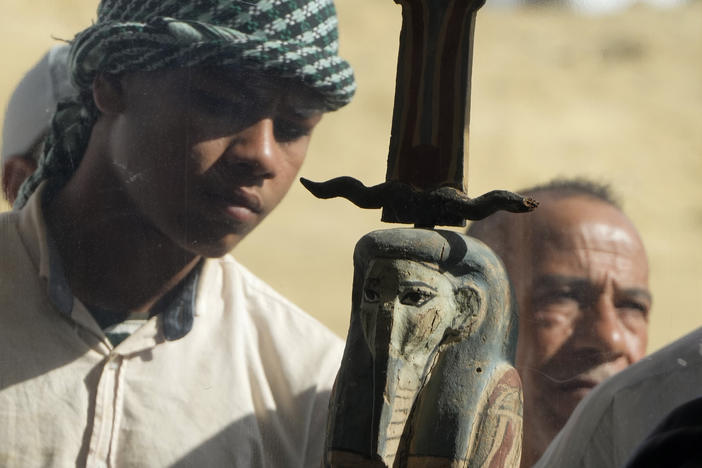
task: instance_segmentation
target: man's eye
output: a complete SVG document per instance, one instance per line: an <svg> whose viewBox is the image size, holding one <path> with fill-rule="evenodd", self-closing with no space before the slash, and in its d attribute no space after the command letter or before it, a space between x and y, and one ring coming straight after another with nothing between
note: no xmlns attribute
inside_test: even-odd
<svg viewBox="0 0 702 468"><path fill-rule="evenodd" d="M563 298L567 298L578 299L578 294L575 289L569 288L566 288L562 289L556 290L552 293L554 297Z"/></svg>
<svg viewBox="0 0 702 468"><path fill-rule="evenodd" d="M541 305L561 305L577 303L582 301L582 297L576 290L569 288L557 289L546 292L538 298L538 303Z"/></svg>
<svg viewBox="0 0 702 468"><path fill-rule="evenodd" d="M615 305L619 308L624 308L635 309L643 311L647 311L647 307L644 305L635 301L622 301L618 303Z"/></svg>
<svg viewBox="0 0 702 468"><path fill-rule="evenodd" d="M541 310L532 314L531 320L534 325L542 329L550 329L558 327L569 326L573 319L570 315L561 311Z"/></svg>
<svg viewBox="0 0 702 468"><path fill-rule="evenodd" d="M617 302L615 305L619 310L621 314L629 316L633 318L633 314L638 317L643 317L645 320L648 316L649 307L641 302L624 300L625 301Z"/></svg>
<svg viewBox="0 0 702 468"><path fill-rule="evenodd" d="M423 306L425 304L436 296L432 293L418 289L408 291L402 294L400 301L402 304L417 307Z"/></svg>
<svg viewBox="0 0 702 468"><path fill-rule="evenodd" d="M274 132L276 140L281 143L292 142L306 136L309 136L311 132L311 128L304 124L292 121L292 120L277 119L274 124Z"/></svg>
<svg viewBox="0 0 702 468"><path fill-rule="evenodd" d="M379 296L378 292L368 287L366 287L365 289L364 287L363 295L364 301L371 303L377 302L379 300Z"/></svg>

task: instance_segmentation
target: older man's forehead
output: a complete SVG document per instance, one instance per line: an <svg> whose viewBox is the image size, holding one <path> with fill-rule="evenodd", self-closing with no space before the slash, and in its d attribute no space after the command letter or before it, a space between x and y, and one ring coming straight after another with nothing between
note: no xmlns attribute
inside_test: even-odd
<svg viewBox="0 0 702 468"><path fill-rule="evenodd" d="M594 279L605 276L612 276L627 285L646 285L648 280L648 266L645 251L637 234L626 225L612 224L596 219L585 219L578 223L570 224L551 230L550 234L538 241L543 243L535 251L533 258L535 276L547 270L552 273L575 274L590 277Z"/></svg>
<svg viewBox="0 0 702 468"><path fill-rule="evenodd" d="M565 249L549 249L544 250L542 255L534 262L531 273L534 278L547 274L560 275L571 277L587 278L591 281L601 282L611 279L616 281L623 286L640 285L647 285L648 279L648 267L644 258L637 254L632 255L616 251L590 249L586 248L569 250Z"/></svg>
<svg viewBox="0 0 702 468"><path fill-rule="evenodd" d="M547 250L567 251L585 249L607 253L617 253L633 255L644 251L639 237L635 231L625 224L615 223L601 219L581 219L565 224L550 224L535 232L531 241L539 246L536 250L549 251Z"/></svg>
<svg viewBox="0 0 702 468"><path fill-rule="evenodd" d="M639 235L632 222L619 209L599 200L583 197L574 197L545 203L542 211L536 214L533 225L534 239L539 239L545 243L562 243L596 241L605 244L622 244L629 243L632 247L643 249Z"/></svg>
<svg viewBox="0 0 702 468"><path fill-rule="evenodd" d="M519 282L539 275L541 270L549 264L549 268L559 265L566 271L576 268L583 271L593 267L613 269L637 278L636 282L645 283L648 278L648 265L644 247L634 226L620 210L602 201L584 197L571 197L564 199L546 198L542 206L532 214L522 218L510 235L512 245L520 245L521 249L512 249L511 258L507 263L513 281Z"/></svg>

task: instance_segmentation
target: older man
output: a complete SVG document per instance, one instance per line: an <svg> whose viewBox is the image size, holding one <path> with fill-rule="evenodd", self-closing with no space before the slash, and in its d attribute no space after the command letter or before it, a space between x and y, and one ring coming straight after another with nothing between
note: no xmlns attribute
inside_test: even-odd
<svg viewBox="0 0 702 468"><path fill-rule="evenodd" d="M524 433L522 467L531 467L566 422L580 400L599 383L643 357L646 349L648 316L652 301L648 286L648 264L643 244L635 228L614 200L606 187L582 180L558 180L548 184L527 189L519 192L539 200L542 204L534 213L521 216L499 214L470 226L468 234L482 240L497 252L504 262L513 287L520 314L519 334L516 360L524 390Z"/></svg>
<svg viewBox="0 0 702 468"><path fill-rule="evenodd" d="M320 466L329 392L343 351L341 340L280 296L226 254L278 204L294 180L306 154L311 134L324 113L338 108L350 101L355 85L350 65L337 56L337 22L332 0L162 0L158 1L102 0L96 22L72 41L69 63L79 99L59 105L38 169L21 189L13 212L0 216L0 466L241 466Z"/></svg>
<svg viewBox="0 0 702 468"><path fill-rule="evenodd" d="M2 190L5 197L11 204L15 201L21 184L36 170L38 158L42 150L42 143L48 132L51 120L57 103L74 95L75 91L70 82L67 66L69 48L65 43L51 48L32 69L27 72L15 89L9 101L4 118L2 136Z"/></svg>

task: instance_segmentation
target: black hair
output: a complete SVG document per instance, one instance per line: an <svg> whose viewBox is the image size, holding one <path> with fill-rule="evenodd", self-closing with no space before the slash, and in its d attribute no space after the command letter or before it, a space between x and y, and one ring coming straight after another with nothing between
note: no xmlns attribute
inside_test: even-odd
<svg viewBox="0 0 702 468"><path fill-rule="evenodd" d="M604 202L620 210L622 209L620 202L609 184L588 179L584 177L564 178L559 177L545 183L522 189L519 193L530 196L540 192L547 192L554 195L560 199L568 198L576 196L588 196Z"/></svg>

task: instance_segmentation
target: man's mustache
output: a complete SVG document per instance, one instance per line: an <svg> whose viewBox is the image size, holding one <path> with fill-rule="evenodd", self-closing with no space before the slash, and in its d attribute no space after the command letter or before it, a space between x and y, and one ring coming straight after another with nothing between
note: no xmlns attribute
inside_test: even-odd
<svg viewBox="0 0 702 468"><path fill-rule="evenodd" d="M612 364L622 355L619 353L588 351L569 353L547 363L539 369L535 368L524 369L529 371L538 373L550 381L557 384L566 384L569 382L578 380L587 381L592 381L599 383L621 370Z"/></svg>

